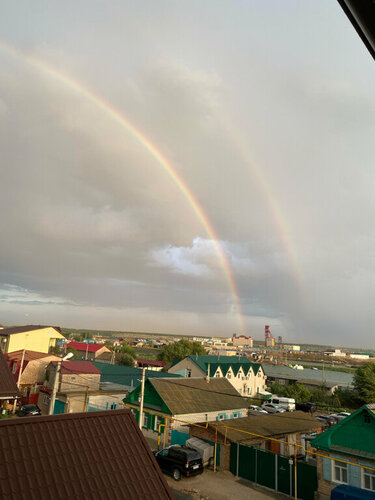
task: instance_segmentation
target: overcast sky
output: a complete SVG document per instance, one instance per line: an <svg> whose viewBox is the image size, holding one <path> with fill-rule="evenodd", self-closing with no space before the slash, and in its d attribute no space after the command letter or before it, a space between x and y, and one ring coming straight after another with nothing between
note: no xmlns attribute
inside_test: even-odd
<svg viewBox="0 0 375 500"><path fill-rule="evenodd" d="M275 337L282 335L285 342L309 342L374 348L375 234L375 117L375 74L373 60L335 0L244 0L52 1L0 1L0 170L1 174L0 219L0 324L51 324L69 327L229 336L236 331L262 340L265 324L269 324ZM170 174L150 148L162 155L172 170Z"/></svg>

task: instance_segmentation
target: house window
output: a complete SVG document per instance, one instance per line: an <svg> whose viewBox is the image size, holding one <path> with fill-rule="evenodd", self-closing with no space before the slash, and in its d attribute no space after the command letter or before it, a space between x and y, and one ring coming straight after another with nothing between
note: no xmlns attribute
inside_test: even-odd
<svg viewBox="0 0 375 500"><path fill-rule="evenodd" d="M17 370L17 362L15 361L12 366L12 374L15 374Z"/></svg>
<svg viewBox="0 0 375 500"><path fill-rule="evenodd" d="M49 405L50 401L50 397L48 395L44 395L43 398L43 404L45 405Z"/></svg>
<svg viewBox="0 0 375 500"><path fill-rule="evenodd" d="M347 464L342 462L337 461L335 460L332 465L333 467L333 481L335 482L347 484L348 480L348 471Z"/></svg>
<svg viewBox="0 0 375 500"><path fill-rule="evenodd" d="M187 371L187 378L191 378L192 372L192 370L188 368Z"/></svg>
<svg viewBox="0 0 375 500"><path fill-rule="evenodd" d="M229 373L227 373L227 377L226 375L227 379L231 379L231 374Z"/></svg>
<svg viewBox="0 0 375 500"><path fill-rule="evenodd" d="M375 471L373 470L367 469L363 469L362 472L362 486L363 488L371 491L375 491Z"/></svg>
<svg viewBox="0 0 375 500"><path fill-rule="evenodd" d="M148 414L144 413L143 416L143 420L142 427L143 427L147 428L148 424Z"/></svg>
<svg viewBox="0 0 375 500"><path fill-rule="evenodd" d="M217 420L225 420L225 414L220 414L219 416L218 414Z"/></svg>
<svg viewBox="0 0 375 500"><path fill-rule="evenodd" d="M218 370L215 374L215 377L220 377L220 373Z"/></svg>

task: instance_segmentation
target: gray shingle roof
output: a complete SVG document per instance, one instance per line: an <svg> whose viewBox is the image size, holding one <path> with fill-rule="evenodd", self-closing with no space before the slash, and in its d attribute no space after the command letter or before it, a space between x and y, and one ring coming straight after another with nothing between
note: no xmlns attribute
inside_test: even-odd
<svg viewBox="0 0 375 500"><path fill-rule="evenodd" d="M280 414L253 416L242 418L217 422L210 424L228 439L233 442L242 441L251 441L258 438L240 431L245 431L267 437L278 436L290 433L310 432L318 429L323 425L308 414L298 411L296 412L288 412Z"/></svg>
<svg viewBox="0 0 375 500"><path fill-rule="evenodd" d="M56 499L78 498L103 499L139 499L172 500L173 496L165 479L130 410L122 409L108 411L20 418L0 420L0 498L5 500Z"/></svg>
<svg viewBox="0 0 375 500"><path fill-rule="evenodd" d="M241 397L237 391L226 378L211 378L209 384L204 378L188 378L186 379L149 379L149 383L153 385L168 407L174 415L196 413L203 413L213 411L220 411L247 408L248 404L247 400Z"/></svg>

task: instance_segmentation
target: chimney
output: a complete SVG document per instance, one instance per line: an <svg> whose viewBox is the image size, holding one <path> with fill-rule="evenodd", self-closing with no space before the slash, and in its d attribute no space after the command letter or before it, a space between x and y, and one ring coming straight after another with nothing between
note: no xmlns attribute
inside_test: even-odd
<svg viewBox="0 0 375 500"><path fill-rule="evenodd" d="M211 382L210 381L210 363L208 363L208 366L206 378L207 383Z"/></svg>

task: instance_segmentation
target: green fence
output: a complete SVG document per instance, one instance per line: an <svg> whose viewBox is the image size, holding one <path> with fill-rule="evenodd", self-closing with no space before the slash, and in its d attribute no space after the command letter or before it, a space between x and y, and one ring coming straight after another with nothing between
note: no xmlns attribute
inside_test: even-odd
<svg viewBox="0 0 375 500"><path fill-rule="evenodd" d="M276 453L237 443L232 443L230 451L230 470L235 475L279 492L294 496L294 487L295 483L294 476L294 459L280 455ZM297 462L297 490L298 498L305 500L314 500L314 493L317 489L317 470L315 466L302 462Z"/></svg>

